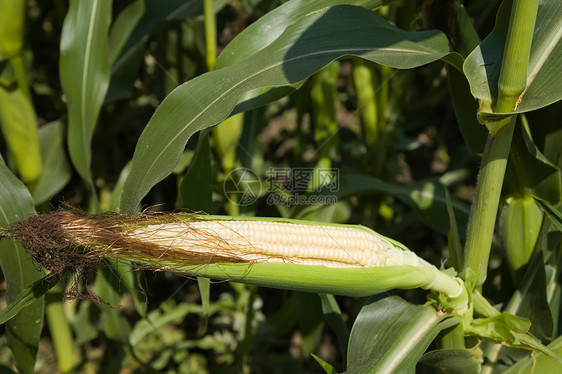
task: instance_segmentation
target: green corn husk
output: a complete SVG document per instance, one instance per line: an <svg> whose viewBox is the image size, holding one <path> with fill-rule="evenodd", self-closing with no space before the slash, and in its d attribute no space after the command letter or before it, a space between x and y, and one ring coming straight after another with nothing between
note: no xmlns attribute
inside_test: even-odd
<svg viewBox="0 0 562 374"><path fill-rule="evenodd" d="M181 213L169 214L123 214L109 213L90 215L74 210L61 210L47 215L37 215L11 225L4 235L18 239L33 258L55 276L82 269L95 268L106 259L129 261L145 268L173 271L190 276L200 276L220 280L233 281L287 289L352 296L368 296L396 288L407 289L419 287L436 291L454 298L462 296L462 308L466 307L466 293L462 282L429 264L398 243L361 226L326 224L276 218L257 218L197 215Z"/></svg>

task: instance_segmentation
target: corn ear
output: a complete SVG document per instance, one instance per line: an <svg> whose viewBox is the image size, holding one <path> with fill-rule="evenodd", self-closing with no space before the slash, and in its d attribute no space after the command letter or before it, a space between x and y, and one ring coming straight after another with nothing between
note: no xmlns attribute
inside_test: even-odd
<svg viewBox="0 0 562 374"><path fill-rule="evenodd" d="M354 296L367 296L396 288L406 289L419 287L433 290L455 297L463 293L464 287L457 279L439 270L396 242L362 226L340 225L274 218L256 218L196 215L189 214L127 215L112 213L89 215L73 210L65 210L46 215L37 215L10 226L11 236L19 239L34 258L53 273L58 274L77 268L95 266L104 259L114 259L134 262L148 268L174 271L189 275L289 289Z"/></svg>

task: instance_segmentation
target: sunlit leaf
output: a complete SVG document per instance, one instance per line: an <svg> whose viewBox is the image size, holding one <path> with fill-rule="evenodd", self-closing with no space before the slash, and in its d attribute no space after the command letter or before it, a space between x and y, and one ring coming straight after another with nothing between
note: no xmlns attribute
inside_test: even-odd
<svg viewBox="0 0 562 374"><path fill-rule="evenodd" d="M274 41L291 25L310 14L331 6L347 4L361 6L373 10L388 2L383 0L294 0L285 3L266 14L257 21L249 26L225 47L217 59L214 69L219 69L243 60L268 46Z"/></svg>
<svg viewBox="0 0 562 374"><path fill-rule="evenodd" d="M448 318L429 306L418 306L410 304L396 296L387 296L383 298L370 298L359 314L351 332L348 355L348 373L413 373L417 362L438 333L443 329L450 327L458 322L453 318Z"/></svg>
<svg viewBox="0 0 562 374"><path fill-rule="evenodd" d="M308 15L286 30L282 36L247 60L202 75L178 87L160 105L139 139L133 160L132 170L124 187L122 207L125 211L133 209L147 192L158 182L171 172L178 161L187 141L195 132L223 121L230 113L241 96L246 92L259 87L291 84L302 81L335 59L348 55L355 55L382 64L400 68L409 68L426 64L449 55L450 49L448 42L443 34L435 31L415 32L406 32L393 27L375 13L360 7L338 6ZM340 31L336 34L332 33L335 26Z"/></svg>
<svg viewBox="0 0 562 374"><path fill-rule="evenodd" d="M558 81L560 62L562 58L562 3L557 0L545 0L539 2L539 6L536 21L528 68L526 86L514 111L520 113L534 110L556 102L562 98L562 85L552 83ZM464 65L464 71L469 81L473 95L480 100L480 116L493 113L493 102L497 95L497 87L511 10L511 0L507 0L502 3L496 19L496 24L491 34L468 56Z"/></svg>

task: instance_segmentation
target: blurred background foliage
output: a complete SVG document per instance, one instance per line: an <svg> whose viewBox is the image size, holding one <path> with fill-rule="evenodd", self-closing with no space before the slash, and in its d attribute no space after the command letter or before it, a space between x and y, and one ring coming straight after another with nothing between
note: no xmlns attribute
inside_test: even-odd
<svg viewBox="0 0 562 374"><path fill-rule="evenodd" d="M273 216L365 225L400 241L437 266L448 256L448 217L444 188L450 191L462 237L465 228L484 137L464 139L457 122L450 87L455 84L442 61L411 70L394 69L355 58L344 58L325 67L294 89L294 93L272 103L229 118L224 124L191 138L174 172L151 190L142 202L143 209L173 211L180 208L214 214ZM73 14L65 0L1 1L3 17L13 17L15 37L3 44L0 59L0 151L10 169L23 181L31 193L37 212L49 212L64 203L92 211L115 210L137 140L157 106L175 87L213 68L207 55L203 1L190 0L144 0L107 2L96 26L110 38L93 48L92 64L97 67L83 76L93 81L89 88L68 96L73 77L65 74L75 67L65 54L64 41L69 41L76 30L63 37L65 18ZM210 289L194 280L163 272L132 271L120 264L114 264L92 276L92 290L115 308L83 299L61 303L66 282L54 289L45 297L46 321L38 347L36 372L76 372L254 373L321 372L320 365L310 357L311 352L332 364L338 371L345 368L345 348L324 314L322 301L317 295L227 283L212 284ZM389 1L376 12L403 30L441 29L449 37L452 46L465 57L472 47L462 43L462 29L457 22L458 1L413 0ZM308 196L338 196L336 205L288 205L269 201L269 168L338 168L338 191L322 190L322 181L311 177ZM251 23L284 2L279 0L214 0L217 54ZM519 270L530 258L508 258L508 268L500 250L494 252L488 286L496 302L506 302ZM491 31L500 1L466 0L464 13L481 40ZM516 196L501 214L506 223L512 209L531 209L530 215L540 213L519 183L516 159L510 165L506 196ZM259 181L256 201L241 205L232 182L239 168L251 169ZM349 331L365 299L338 298L343 319ZM560 165L560 148L537 132L531 134L552 163ZM5 333L0 338L0 371L10 372L13 362ZM91 117L73 119L72 105L92 106ZM402 291L398 294L410 301L424 301L423 291ZM533 114L539 118L560 114L559 104ZM468 100L466 112L473 117L458 120L476 121L476 102ZM277 183L275 193L288 198L298 193ZM80 121L78 133L67 130L72 121ZM95 64L97 58L109 60L109 65ZM78 31L82 15L75 9ZM0 308L6 306L6 297L0 298ZM525 144L525 131L518 142ZM515 269L512 281L508 269ZM531 236L527 247L535 244Z"/></svg>

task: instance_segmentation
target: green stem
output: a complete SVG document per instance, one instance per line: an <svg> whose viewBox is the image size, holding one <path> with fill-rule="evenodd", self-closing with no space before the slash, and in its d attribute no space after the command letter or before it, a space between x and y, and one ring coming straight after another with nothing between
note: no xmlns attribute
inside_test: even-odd
<svg viewBox="0 0 562 374"><path fill-rule="evenodd" d="M506 112L511 112L516 109L520 95L526 87L527 71L539 0L514 0L512 6L511 15L498 85L498 96L495 111L499 113Z"/></svg>
<svg viewBox="0 0 562 374"><path fill-rule="evenodd" d="M487 318L496 316L501 313L493 307L482 295L479 291L475 291L472 295L473 306L475 313Z"/></svg>
<svg viewBox="0 0 562 374"><path fill-rule="evenodd" d="M70 372L74 366L75 354L71 330L65 316L61 300L62 296L61 291L61 286L57 285L52 290L47 293L46 300L46 306L45 310L49 328L50 331L59 369L63 373Z"/></svg>
<svg viewBox="0 0 562 374"><path fill-rule="evenodd" d="M495 135L490 134L483 156L481 171L477 181L475 198L469 218L467 239L465 247L463 276L467 283L476 286L482 285L486 278L488 262L491 248L496 218L507 161L509 155L516 117L514 116L505 127L499 130Z"/></svg>
<svg viewBox="0 0 562 374"><path fill-rule="evenodd" d="M11 58L11 62L18 85L18 86L22 91L31 104L32 103L31 99L31 95L24 62L21 53Z"/></svg>
<svg viewBox="0 0 562 374"><path fill-rule="evenodd" d="M465 281L475 286L480 286L486 278L487 268L503 180L511 143L516 116L504 119L497 130L490 134L483 157L483 162L476 188L476 194L469 220L468 233L464 256L465 260L463 274ZM495 112L511 112L516 108L518 99L526 84L529 56L538 6L538 0L513 0L512 9L498 86L499 91Z"/></svg>
<svg viewBox="0 0 562 374"><path fill-rule="evenodd" d="M204 15L205 33L206 55L206 60L207 68L209 71L213 70L215 64L216 58L216 23L213 0L204 0Z"/></svg>

